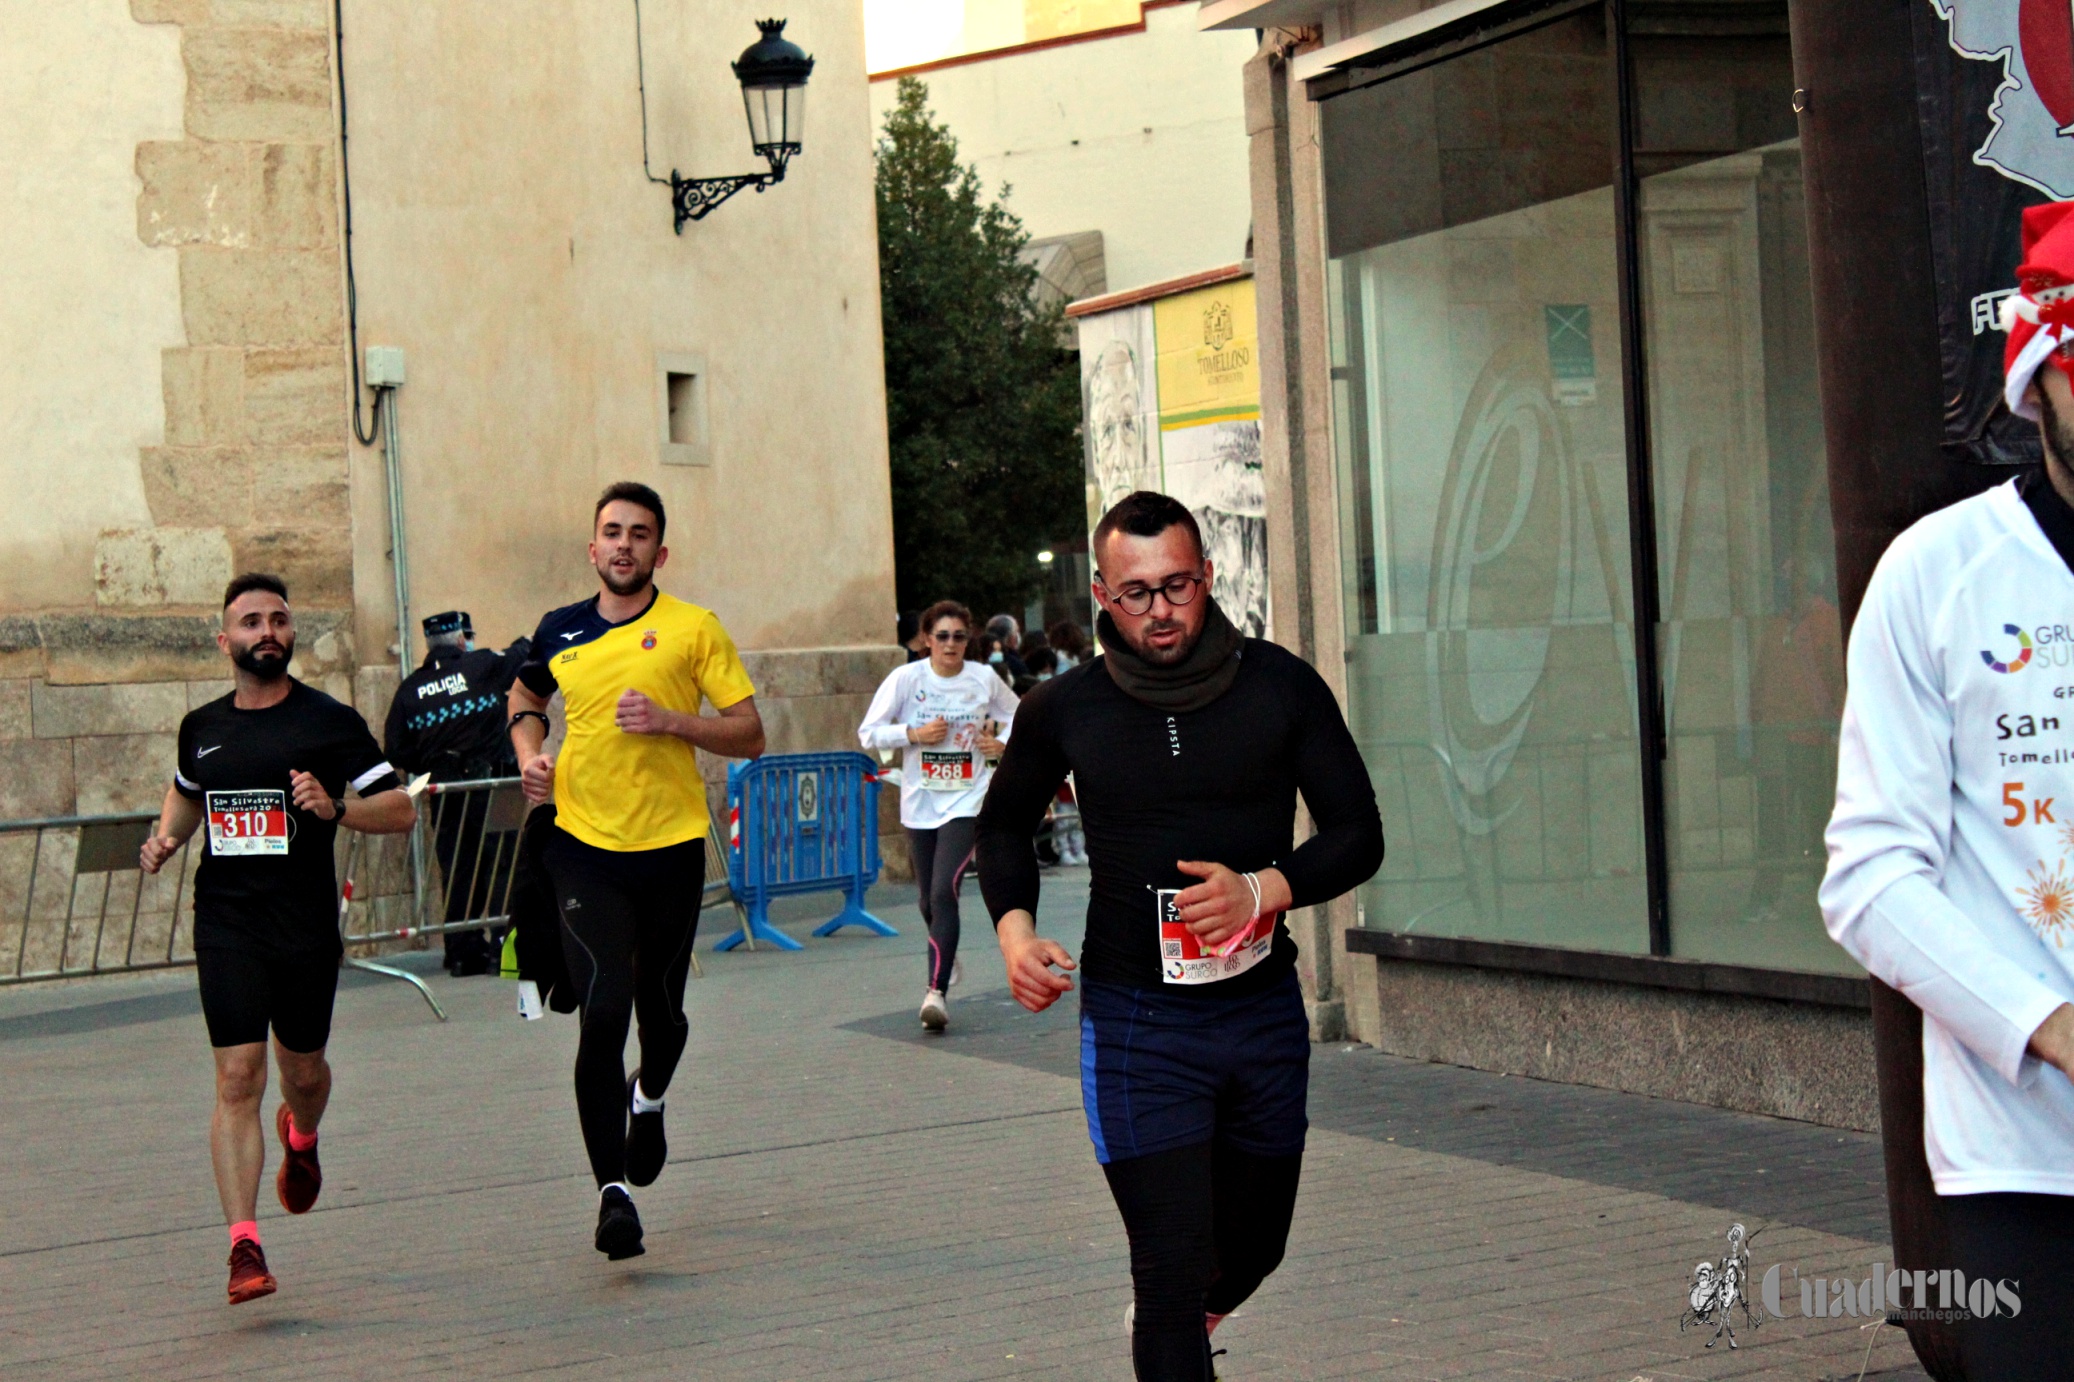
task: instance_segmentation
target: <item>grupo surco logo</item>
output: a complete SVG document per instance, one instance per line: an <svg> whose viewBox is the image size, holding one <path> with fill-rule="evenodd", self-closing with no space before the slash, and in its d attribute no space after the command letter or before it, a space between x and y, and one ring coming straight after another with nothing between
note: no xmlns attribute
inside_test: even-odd
<svg viewBox="0 0 2074 1382"><path fill-rule="evenodd" d="M1983 649L1980 654L1986 665L1994 672L2008 674L2019 672L2031 661L2034 651L2033 641L2025 631L2013 624L2005 624L2002 632L2017 639L2018 652L2006 662L1998 659L1992 650Z"/></svg>
<svg viewBox="0 0 2074 1382"><path fill-rule="evenodd" d="M1968 1279L1960 1269L1890 1269L1885 1262L1874 1262L1863 1277L1803 1275L1799 1268L1772 1263L1757 1280L1757 1300L1749 1298L1753 1270L1749 1246L1758 1235L1736 1222L1726 1230L1726 1251L1717 1259L1696 1263L1688 1283L1687 1306L1680 1316L1680 1328L1712 1328L1706 1348L1725 1338L1731 1349L1739 1347L1734 1328L1757 1329L1767 1318L1788 1319L1797 1311L1802 1318L1865 1318L1895 1323L2016 1318L2022 1311L2019 1280Z"/></svg>

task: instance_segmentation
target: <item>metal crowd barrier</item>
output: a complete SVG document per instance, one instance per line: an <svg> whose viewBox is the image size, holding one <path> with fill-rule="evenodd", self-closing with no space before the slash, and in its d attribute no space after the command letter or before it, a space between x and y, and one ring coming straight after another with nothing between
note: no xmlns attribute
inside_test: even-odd
<svg viewBox="0 0 2074 1382"><path fill-rule="evenodd" d="M395 978L415 986L441 1022L446 1016L428 986L410 971L350 953L350 948L507 926L518 860L530 809L517 776L427 785L420 798L418 821L409 839L409 888L384 895L362 893L357 880L358 869L376 861L369 837L352 833L347 847L340 907L340 933L349 950L345 965Z"/></svg>
<svg viewBox="0 0 2074 1382"><path fill-rule="evenodd" d="M520 852L532 813L517 776L426 785L407 859L393 859L394 867L410 869L409 887L370 892L359 887L358 871L369 866L379 872L391 861L377 859L369 837L353 834L347 848L340 912L341 936L348 947L378 945L481 929L495 930L510 925ZM413 984L442 1022L446 1016L427 984L408 970L349 953L346 965ZM707 904L733 896L727 877L713 878L714 863L710 850L704 900ZM704 977L696 954L692 955L693 972Z"/></svg>
<svg viewBox="0 0 2074 1382"><path fill-rule="evenodd" d="M193 963L191 910L182 910L199 852L183 848L155 875L145 875L139 865L140 849L158 818L154 812L0 821L0 965L0 985L77 976L152 970Z"/></svg>
<svg viewBox="0 0 2074 1382"><path fill-rule="evenodd" d="M844 904L836 916L812 932L823 937L846 925L858 925L884 937L899 933L863 908L866 892L880 873L877 797L880 785L875 763L862 752L847 751L772 755L730 766L728 774L729 842L727 853L729 884L741 918L740 928L714 946L722 952L761 939L787 951L803 947L768 923L769 902L775 897L835 890L843 891Z"/></svg>
<svg viewBox="0 0 2074 1382"><path fill-rule="evenodd" d="M60 978L154 970L193 964L192 882L203 850L184 846L153 876L139 868L139 852L158 819L156 811L0 821L0 986ZM422 875L412 872L408 836L374 837L346 831L338 921L347 947L365 947L509 924L520 847L530 813L516 776L428 786L421 797L418 827ZM751 922L730 880L728 853L709 849L704 903L733 902L745 929ZM411 982L442 1020L445 1015L423 980L403 969L349 953L344 964ZM866 887L878 870L874 813Z"/></svg>

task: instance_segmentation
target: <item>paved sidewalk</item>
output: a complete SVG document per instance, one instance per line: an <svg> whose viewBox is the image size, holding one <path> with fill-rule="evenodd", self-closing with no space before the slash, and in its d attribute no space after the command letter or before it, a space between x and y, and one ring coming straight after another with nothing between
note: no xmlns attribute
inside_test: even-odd
<svg viewBox="0 0 2074 1382"><path fill-rule="evenodd" d="M7 1378L492 1377L952 1380L1032 1376L1127 1382L1125 1243L1080 1121L1073 1008L1031 1017L1012 1004L975 898L950 1036L926 1039L915 1020L924 948L909 889L883 888L880 910L904 935L808 940L805 953L701 954L707 977L690 983L692 1044L670 1096L671 1164L640 1198L649 1254L609 1265L588 1246L595 1210L569 1092L574 1020L517 1021L509 984L430 978L453 1020L440 1025L402 983L349 975L332 1048L338 1088L325 1128L326 1190L315 1213L290 1220L263 1194L262 1225L281 1294L235 1310L221 1304L226 1242L206 1164L209 1063L190 972L0 993L0 1370ZM1687 1273L1719 1247L1731 1218L1762 1228L1753 1255L1809 1274L1863 1276L1884 1256L1885 1218L1873 1138L1647 1099L1399 1061L1353 1046L1316 1050L1312 1137L1289 1261L1218 1337L1225 1379L1855 1378L1868 1347L1861 1320L1770 1321L1731 1354L1677 1328ZM1065 873L1048 879L1045 929L1075 938L1085 879ZM1895 1330L1874 1333L1867 1377L1921 1377ZM810 899L786 912L797 936L819 912Z"/></svg>

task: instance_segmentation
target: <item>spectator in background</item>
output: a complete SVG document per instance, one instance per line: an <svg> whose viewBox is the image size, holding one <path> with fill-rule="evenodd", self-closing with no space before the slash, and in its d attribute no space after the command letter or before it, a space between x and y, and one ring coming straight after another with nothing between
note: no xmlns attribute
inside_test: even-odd
<svg viewBox="0 0 2074 1382"><path fill-rule="evenodd" d="M1057 656L1056 671L1062 673L1086 660L1088 647L1086 635L1077 623L1070 620L1062 620L1050 626L1048 641Z"/></svg>
<svg viewBox="0 0 2074 1382"><path fill-rule="evenodd" d="M1043 647L1029 654L1025 660L1032 679L1037 682L1048 680L1057 670L1057 660L1055 652L1050 647Z"/></svg>
<svg viewBox="0 0 2074 1382"><path fill-rule="evenodd" d="M1024 662L1034 672L1034 659L1038 653L1049 651L1048 636L1042 628L1028 630L1021 636L1018 651Z"/></svg>
<svg viewBox="0 0 2074 1382"><path fill-rule="evenodd" d="M907 661L912 662L928 656L927 641L921 634L918 615L910 610L898 613L896 624L896 642L905 649Z"/></svg>
<svg viewBox="0 0 2074 1382"><path fill-rule="evenodd" d="M989 668L1004 681L1009 680L999 664L995 639L984 631L971 633L967 656L968 661Z"/></svg>
<svg viewBox="0 0 2074 1382"><path fill-rule="evenodd" d="M1028 677L1028 671L1020 655L1020 625L1012 615L1001 613L988 620L985 632L994 643L995 649L988 659L1011 685Z"/></svg>

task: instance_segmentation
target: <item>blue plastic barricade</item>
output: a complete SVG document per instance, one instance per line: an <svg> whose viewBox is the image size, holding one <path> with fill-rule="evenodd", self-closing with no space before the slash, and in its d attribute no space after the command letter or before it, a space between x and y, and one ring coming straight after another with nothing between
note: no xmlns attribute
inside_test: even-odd
<svg viewBox="0 0 2074 1382"><path fill-rule="evenodd" d="M803 947L768 923L768 905L774 897L834 890L844 893L844 904L836 916L813 931L818 938L853 923L884 937L899 933L864 909L865 894L880 872L877 765L862 752L841 751L766 756L730 766L728 777L729 831L728 870L731 888L744 916L744 925L715 945L720 952L757 939L792 951Z"/></svg>

